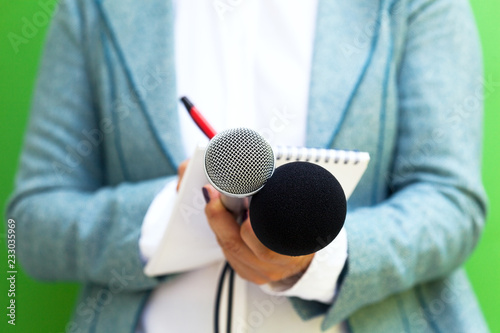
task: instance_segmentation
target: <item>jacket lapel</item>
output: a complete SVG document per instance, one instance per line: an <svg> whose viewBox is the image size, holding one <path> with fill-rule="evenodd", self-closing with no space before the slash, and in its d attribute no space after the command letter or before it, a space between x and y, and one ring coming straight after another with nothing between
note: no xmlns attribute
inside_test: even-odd
<svg viewBox="0 0 500 333"><path fill-rule="evenodd" d="M372 57L377 40L378 25L381 13L379 1L363 1L366 5L360 6L358 1L343 1L319 0L318 5L317 21L311 77L306 146L311 147L328 147L332 145L346 115L353 97L364 75Z"/></svg>
<svg viewBox="0 0 500 333"><path fill-rule="evenodd" d="M174 11L171 1L155 1L139 2L131 0L96 0L127 72L129 79L137 94L139 104L160 147L173 164L177 166L184 158L178 121L175 70L174 35L173 27ZM309 112L307 122L307 136L306 145L310 147L327 147L332 145L345 117L353 97L370 63L377 41L381 10L380 1L366 1L363 7L348 1L319 0L309 96Z"/></svg>
<svg viewBox="0 0 500 333"><path fill-rule="evenodd" d="M174 166L178 166L185 156L182 148L177 109L178 105L176 90L174 40L174 10L171 1L100 0L96 0L119 58L137 98L137 103L148 123L157 143L163 152Z"/></svg>

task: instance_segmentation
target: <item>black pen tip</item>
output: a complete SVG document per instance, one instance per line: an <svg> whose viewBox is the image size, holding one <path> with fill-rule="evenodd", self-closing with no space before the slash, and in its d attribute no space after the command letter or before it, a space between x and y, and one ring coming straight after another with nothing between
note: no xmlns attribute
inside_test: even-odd
<svg viewBox="0 0 500 333"><path fill-rule="evenodd" d="M185 96L180 99L181 101L184 105L188 112L189 111L190 111L193 106L194 106L192 102L186 97Z"/></svg>

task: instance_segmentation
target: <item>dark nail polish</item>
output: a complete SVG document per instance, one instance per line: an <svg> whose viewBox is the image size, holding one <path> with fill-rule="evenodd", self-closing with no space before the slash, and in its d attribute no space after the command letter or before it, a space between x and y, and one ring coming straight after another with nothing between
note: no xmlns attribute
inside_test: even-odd
<svg viewBox="0 0 500 333"><path fill-rule="evenodd" d="M210 201L210 197L208 191L205 187L202 187L202 192L206 203L208 204Z"/></svg>

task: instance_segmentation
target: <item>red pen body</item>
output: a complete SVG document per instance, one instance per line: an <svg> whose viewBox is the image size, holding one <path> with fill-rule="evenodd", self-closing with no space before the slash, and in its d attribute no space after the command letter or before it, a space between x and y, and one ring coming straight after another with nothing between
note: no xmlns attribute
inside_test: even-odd
<svg viewBox="0 0 500 333"><path fill-rule="evenodd" d="M209 139L212 139L217 133L215 130L203 116L200 112L187 97L182 97L181 100L191 117L194 121L196 124Z"/></svg>

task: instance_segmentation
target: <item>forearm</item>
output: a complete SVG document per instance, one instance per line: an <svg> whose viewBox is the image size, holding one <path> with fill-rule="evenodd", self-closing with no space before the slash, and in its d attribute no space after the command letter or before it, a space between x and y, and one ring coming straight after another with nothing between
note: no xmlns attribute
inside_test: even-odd
<svg viewBox="0 0 500 333"><path fill-rule="evenodd" d="M131 277L127 285L128 290L150 288L156 284L158 280L145 277L142 271L143 265L139 255L138 242L142 220L150 202L167 180L156 179L133 184L125 183L115 187L104 187L94 191L80 191L69 188L35 192L25 195L21 193L16 196L9 207L8 215L16 220L18 231L18 252L21 265L30 274L37 278L47 280L63 280L89 282L106 284L117 274Z"/></svg>
<svg viewBox="0 0 500 333"><path fill-rule="evenodd" d="M483 207L479 206L476 201L454 194L446 189L436 190L429 185L423 184L414 186L402 192L382 205L372 208L359 209L349 214L347 228L350 247L349 254L349 271L336 304L330 311L341 318L350 314L361 307L382 300L390 295L407 289L417 284L448 274L462 264L472 251L478 240L484 221Z"/></svg>

